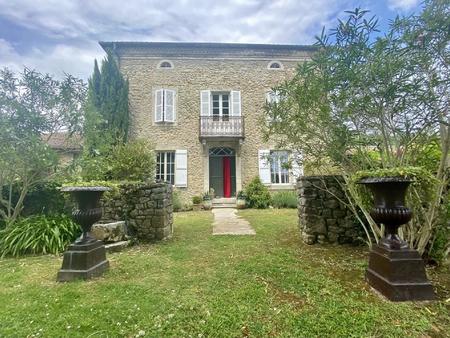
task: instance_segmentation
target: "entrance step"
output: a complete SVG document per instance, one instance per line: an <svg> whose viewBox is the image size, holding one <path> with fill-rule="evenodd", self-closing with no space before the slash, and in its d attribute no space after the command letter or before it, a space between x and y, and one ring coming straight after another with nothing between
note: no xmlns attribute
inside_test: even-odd
<svg viewBox="0 0 450 338"><path fill-rule="evenodd" d="M212 202L212 207L215 208L235 208L236 206L236 198L214 198Z"/></svg>

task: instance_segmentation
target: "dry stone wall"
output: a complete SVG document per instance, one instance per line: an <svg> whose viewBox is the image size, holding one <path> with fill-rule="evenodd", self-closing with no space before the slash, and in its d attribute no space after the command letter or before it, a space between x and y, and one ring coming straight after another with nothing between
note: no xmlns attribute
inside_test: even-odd
<svg viewBox="0 0 450 338"><path fill-rule="evenodd" d="M343 244L348 243L353 244L362 242L364 239L364 233L363 229L352 213L343 202L346 198L341 184L343 180L341 176L303 176L297 181L299 226L303 240L306 244L323 243L327 242Z"/></svg>
<svg viewBox="0 0 450 338"><path fill-rule="evenodd" d="M173 230L172 186L165 183L140 183L138 184L124 184L119 186L119 190L116 194L107 195L101 200L103 211L102 222L120 221L122 220L126 221L127 231L134 237L142 241L147 241L162 240L171 237Z"/></svg>

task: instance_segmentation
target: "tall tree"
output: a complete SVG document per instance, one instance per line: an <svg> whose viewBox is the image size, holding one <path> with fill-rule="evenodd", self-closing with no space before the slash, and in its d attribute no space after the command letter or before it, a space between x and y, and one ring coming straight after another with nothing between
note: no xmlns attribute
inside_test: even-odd
<svg viewBox="0 0 450 338"><path fill-rule="evenodd" d="M416 218L410 232L405 235L412 246L423 253L439 222L439 207L448 178L448 172L441 167L449 153L449 141L442 129L448 128L448 76L439 81L434 73L426 74L431 69L444 69L439 60L443 54L448 63L448 25L443 14L440 21L427 20L434 6L449 1L441 0L429 0L422 15L396 20L384 35L378 34L376 17L369 18L367 11L357 9L349 12L346 20L340 21L337 27L328 35L323 31L317 42L318 50L310 62L301 64L294 79L274 88L281 96L281 102L268 105L267 114L271 122L267 127L266 137L276 139L281 147L296 149L318 170L341 172L348 182L352 174L361 169L396 168L418 164L420 159L426 158L431 145L440 139L441 162L430 165L439 186L434 197L426 201L419 201L414 214L422 216ZM374 222L355 190L350 189L349 204L359 218L358 210L362 210L366 219L360 218L363 226L368 223L373 236L377 239L382 235L382 229ZM441 53L436 55L434 46L416 48L417 41L431 34L435 37L423 39L423 43L438 46Z"/></svg>
<svg viewBox="0 0 450 338"><path fill-rule="evenodd" d="M26 68L18 76L7 69L0 70L0 219L11 225L19 216L23 206L23 202L29 190L39 183L47 180L54 174L57 163L57 157L53 150L49 148L46 142L52 138L55 132L66 130L73 132L80 130L86 95L86 87L83 81L67 75L61 80L54 79L49 74L42 74ZM18 200L13 199L13 188L17 188L19 192Z"/></svg>
<svg viewBox="0 0 450 338"><path fill-rule="evenodd" d="M94 65L94 71L92 76L89 80L88 101L85 123L85 132L87 140L87 144L92 148L89 150L100 148L106 141L106 144L118 144L126 142L128 137L129 119L128 96L128 80L124 79L119 70L116 61L109 52L107 56L102 62L100 71L96 59Z"/></svg>

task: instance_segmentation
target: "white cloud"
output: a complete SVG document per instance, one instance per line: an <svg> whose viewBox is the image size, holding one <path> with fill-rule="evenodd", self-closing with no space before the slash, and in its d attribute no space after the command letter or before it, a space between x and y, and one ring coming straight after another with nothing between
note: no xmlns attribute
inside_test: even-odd
<svg viewBox="0 0 450 338"><path fill-rule="evenodd" d="M40 37L51 41L53 45L39 50L32 50L24 55L17 53L10 44L5 51L0 52L0 62L12 62L16 64L26 64L30 62L37 67L56 72L66 71L81 74L89 74L92 69L93 58L101 56L101 51L96 43L100 40L175 41L241 42L252 43L293 43L308 44L314 42L314 34L320 32L321 27L334 19L337 12L353 7L353 0L338 1L332 0L301 1L295 0L232 0L219 2L206 0L189 1L185 0L160 1L136 0L121 1L103 0L96 1L42 0L0 0L1 16L19 26L36 33Z"/></svg>
<svg viewBox="0 0 450 338"><path fill-rule="evenodd" d="M0 38L0 67L7 67L16 72L23 70L24 66L31 68L43 73L49 73L61 78L65 72L78 77L87 79L92 72L93 66L93 61L95 58L100 59L103 54L100 48L95 46L81 48L62 44L58 44L44 50L35 48L25 55L20 55L9 42Z"/></svg>
<svg viewBox="0 0 450 338"><path fill-rule="evenodd" d="M392 10L401 10L405 11L411 9L419 4L419 0L389 0L388 3L389 8Z"/></svg>

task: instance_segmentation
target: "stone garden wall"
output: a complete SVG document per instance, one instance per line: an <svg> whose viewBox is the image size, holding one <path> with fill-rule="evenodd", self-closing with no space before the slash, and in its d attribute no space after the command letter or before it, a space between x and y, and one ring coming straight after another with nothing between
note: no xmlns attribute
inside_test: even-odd
<svg viewBox="0 0 450 338"><path fill-rule="evenodd" d="M298 198L299 202L298 209L299 221L299 225L302 237L305 243L309 244L330 242L342 244L347 243L358 243L364 240L365 237L363 228L357 221L352 213L341 200L345 200L345 195L339 183L343 181L341 176L304 176L299 178L297 185Z"/></svg>
<svg viewBox="0 0 450 338"><path fill-rule="evenodd" d="M103 212L102 222L125 221L128 233L139 240L146 241L162 240L171 237L173 229L172 185L164 183L140 183L138 184L124 184L120 186L118 192L107 194L101 201Z"/></svg>

